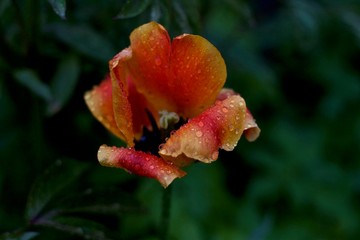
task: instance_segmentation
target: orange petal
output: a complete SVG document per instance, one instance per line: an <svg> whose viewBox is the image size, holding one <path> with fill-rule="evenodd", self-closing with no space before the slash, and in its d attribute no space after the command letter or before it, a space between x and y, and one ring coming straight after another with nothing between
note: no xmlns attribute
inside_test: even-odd
<svg viewBox="0 0 360 240"><path fill-rule="evenodd" d="M193 35L183 35L174 39L172 43L172 53L171 66L173 87L172 96L177 105L176 112L183 116L190 118L199 114L212 105L215 101L218 94L225 82L227 73L225 63L220 53L211 43L201 36Z"/></svg>
<svg viewBox="0 0 360 240"><path fill-rule="evenodd" d="M126 143L130 146L134 146L134 136L131 106L129 100L129 92L127 78L128 80L127 64L127 60L131 58L132 54L131 49L125 49L117 54L114 58L109 61L110 74L112 82L113 100L113 104L114 114L117 125L119 129L125 137Z"/></svg>
<svg viewBox="0 0 360 240"><path fill-rule="evenodd" d="M246 114L244 126L244 133L247 140L251 142L256 140L259 136L261 131L257 124L256 124L255 120L252 115L248 108ZM229 97L235 95L239 95L231 89L223 88L220 92L218 96L217 95L217 100L223 100Z"/></svg>
<svg viewBox="0 0 360 240"><path fill-rule="evenodd" d="M85 93L85 101L88 107L97 120L101 122L107 129L115 135L124 140L125 140L125 136L122 133L118 128L114 117L112 95L111 79L108 77L102 81L100 85L93 88L92 90Z"/></svg>
<svg viewBox="0 0 360 240"><path fill-rule="evenodd" d="M174 103L170 97L169 86L171 84L169 81L169 64L171 52L171 47L170 38L166 30L161 25L154 22L150 22L135 29L130 36L131 48L133 53L133 57L129 62L129 68L134 78L134 82L138 90L143 94L144 94L149 101L153 103L158 110L165 110L174 111Z"/></svg>
<svg viewBox="0 0 360 240"><path fill-rule="evenodd" d="M244 125L246 114L246 110L245 101L238 95L233 95L221 101L217 101L213 106L198 116L192 119L173 134L163 146L159 152L159 154L168 160L172 161L176 164L182 164L186 163L183 155L190 159L194 159L208 163L218 159L218 149L221 148L228 151L233 150L241 136L244 129Z"/></svg>
<svg viewBox="0 0 360 240"><path fill-rule="evenodd" d="M143 95L138 92L133 82L132 76L128 70L128 62L132 55L131 49L127 48L122 51L113 58L109 63L110 73L112 81L113 97L113 106L117 125L121 132L125 136L125 140L130 147L134 146L134 137L140 138L143 126L149 126L149 121L145 109L150 110L155 118L157 116L157 112L150 104Z"/></svg>
<svg viewBox="0 0 360 240"><path fill-rule="evenodd" d="M98 159L101 165L105 166L110 167L122 168L131 173L146 177L153 178L159 181L165 189L175 178L180 178L186 175L186 173L174 165L160 158L153 155L138 151L132 148L119 148L102 145L98 152Z"/></svg>
<svg viewBox="0 0 360 240"><path fill-rule="evenodd" d="M159 110L164 110L176 112L186 118L195 116L211 105L215 100L218 93L225 82L226 76L226 67L224 61L219 52L212 44L202 37L194 35L183 35L174 39L171 46L170 38L166 30L160 25L152 21L151 23L143 25L133 31L130 38L133 57L129 62L129 68L134 78L134 82L141 93Z"/></svg>

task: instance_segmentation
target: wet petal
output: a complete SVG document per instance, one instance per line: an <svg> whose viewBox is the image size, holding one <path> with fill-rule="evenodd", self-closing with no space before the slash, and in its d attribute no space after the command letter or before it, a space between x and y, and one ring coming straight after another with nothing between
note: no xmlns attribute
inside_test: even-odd
<svg viewBox="0 0 360 240"><path fill-rule="evenodd" d="M101 122L107 129L115 135L124 140L125 140L125 137L118 128L115 119L113 110L113 106L111 80L108 76L106 79L102 81L100 85L93 88L92 90L85 93L85 101L88 107L97 120Z"/></svg>
<svg viewBox="0 0 360 240"><path fill-rule="evenodd" d="M256 124L255 120L249 110L247 109L246 117L245 119L245 123L244 134L247 140L251 142L256 140L259 136L261 131L257 124Z"/></svg>
<svg viewBox="0 0 360 240"><path fill-rule="evenodd" d="M233 95L221 101L217 101L213 106L198 116L192 119L173 134L163 146L159 152L159 154L168 160L172 161L176 164L186 164L186 160L183 155L190 159L194 159L208 163L218 159L218 149L221 148L228 151L233 150L241 136L244 129L244 124L246 116L246 110L245 101L238 95Z"/></svg>
<svg viewBox="0 0 360 240"><path fill-rule="evenodd" d="M123 168L125 170L131 173L146 177L153 178L159 181L165 189L175 178L180 178L186 175L186 173L174 165L160 158L153 155L136 150L132 148L119 148L102 145L98 152L98 159L101 165L109 167Z"/></svg>
<svg viewBox="0 0 360 240"><path fill-rule="evenodd" d="M171 98L171 94L169 91L170 86L169 75L169 64L171 52L171 47L170 38L166 30L161 25L154 22L145 24L135 29L130 36L131 48L133 53L133 57L129 62L129 68L134 78L134 82L138 90L145 95L147 99L155 105L158 110L163 110L165 109L170 111L174 109L174 103Z"/></svg>
<svg viewBox="0 0 360 240"><path fill-rule="evenodd" d="M125 140L129 146L134 146L134 137L140 138L143 126L149 126L149 121L145 109L151 111L156 118L157 112L150 104L143 95L138 92L133 82L133 78L128 69L128 62L132 55L132 51L128 48L116 55L109 63L110 73L112 81L113 97L113 107L116 121L118 128L125 137Z"/></svg>
<svg viewBox="0 0 360 240"><path fill-rule="evenodd" d="M211 105L215 100L217 95L224 84L226 77L226 67L224 61L219 52L212 44L202 37L194 35L183 35L174 39L172 43L166 30L159 24L153 22L144 25L134 30L130 37L133 54L133 58L129 61L129 68L134 78L134 82L141 93L159 110L165 110L175 112L186 118L195 116Z"/></svg>
<svg viewBox="0 0 360 240"><path fill-rule="evenodd" d="M247 140L251 142L256 140L259 136L261 131L251 113L248 108L247 110L246 108L246 114L244 126L244 134ZM237 93L231 89L225 88L223 88L217 97L218 100L223 100L229 97L234 95L238 95L238 93Z"/></svg>
<svg viewBox="0 0 360 240"><path fill-rule="evenodd" d="M131 49L125 49L117 54L114 58L109 61L110 74L112 82L113 106L116 123L119 129L125 138L125 142L130 146L134 146L134 136L131 106L129 100L129 92L127 78L128 80L127 64L127 60L131 58L132 54Z"/></svg>
<svg viewBox="0 0 360 240"><path fill-rule="evenodd" d="M176 112L183 116L190 118L199 114L212 105L215 101L218 94L225 82L227 73L225 63L219 51L208 41L200 36L187 34L175 38L172 43L172 51L171 68L174 87L172 93L172 97L175 99L177 106Z"/></svg>

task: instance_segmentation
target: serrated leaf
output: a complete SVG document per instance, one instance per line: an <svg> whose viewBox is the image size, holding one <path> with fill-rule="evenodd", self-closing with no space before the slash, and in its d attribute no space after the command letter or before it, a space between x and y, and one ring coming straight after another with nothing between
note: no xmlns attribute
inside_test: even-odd
<svg viewBox="0 0 360 240"><path fill-rule="evenodd" d="M26 219L29 221L33 221L38 218L41 213L50 202L63 190L71 183L76 180L85 169L87 165L83 163L72 161L74 160L57 160L54 164L41 175L37 178L32 187L28 199L26 209Z"/></svg>
<svg viewBox="0 0 360 240"><path fill-rule="evenodd" d="M93 221L81 218L75 217L56 217L55 219L49 220L44 221L36 225L50 228L55 229L59 231L65 232L71 235L79 236L85 239L104 240L109 239L106 233L108 230L102 225Z"/></svg>
<svg viewBox="0 0 360 240"><path fill-rule="evenodd" d="M71 25L63 23L54 23L56 24L51 24L46 27L45 30L54 35L56 38L82 53L95 59L106 62L113 56L115 51L113 47L107 39L102 36L94 30L85 25L84 26L76 25Z"/></svg>
<svg viewBox="0 0 360 240"><path fill-rule="evenodd" d="M147 7L149 6L150 2L150 0L127 0L127 1L123 6L121 10L118 15L116 15L115 19L125 19L134 17L139 15L143 12L144 12Z"/></svg>
<svg viewBox="0 0 360 240"><path fill-rule="evenodd" d="M53 100L48 106L48 114L52 115L60 110L67 102L71 96L75 88L78 78L80 70L80 65L77 58L75 56L71 56L66 58L60 63L53 79L51 83L51 88L53 95Z"/></svg>
<svg viewBox="0 0 360 240"><path fill-rule="evenodd" d="M48 86L40 80L37 74L33 71L29 69L21 69L23 70L19 70L15 71L14 76L17 81L21 84L26 87L31 91L38 96L42 98L47 102L50 102L52 99L52 95L50 90Z"/></svg>
<svg viewBox="0 0 360 240"><path fill-rule="evenodd" d="M55 13L63 19L66 19L66 1L64 0L48 0L48 1L52 7Z"/></svg>

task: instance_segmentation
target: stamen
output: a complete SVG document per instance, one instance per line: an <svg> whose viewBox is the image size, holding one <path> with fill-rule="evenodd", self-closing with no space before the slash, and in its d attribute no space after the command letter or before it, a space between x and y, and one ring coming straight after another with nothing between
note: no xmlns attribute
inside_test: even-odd
<svg viewBox="0 0 360 240"><path fill-rule="evenodd" d="M165 110L163 110L159 112L160 116L160 128L164 129L168 129L169 126L173 126L177 123L179 122L180 118L175 112L169 112Z"/></svg>

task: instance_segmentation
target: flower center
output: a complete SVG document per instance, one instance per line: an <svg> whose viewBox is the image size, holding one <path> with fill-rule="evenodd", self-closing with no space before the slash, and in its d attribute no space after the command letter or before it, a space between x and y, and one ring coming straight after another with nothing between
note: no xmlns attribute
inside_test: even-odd
<svg viewBox="0 0 360 240"><path fill-rule="evenodd" d="M143 134L140 139L135 141L135 149L145 152L149 152L154 155L159 156L158 151L161 144L166 142L167 138L171 136L171 132L175 131L181 127L186 122L184 118L179 117L176 113L163 110L159 112L160 117L159 122L160 127L158 127L156 121L150 111L146 110L147 115L150 121L152 129L149 129L146 127L143 128Z"/></svg>

